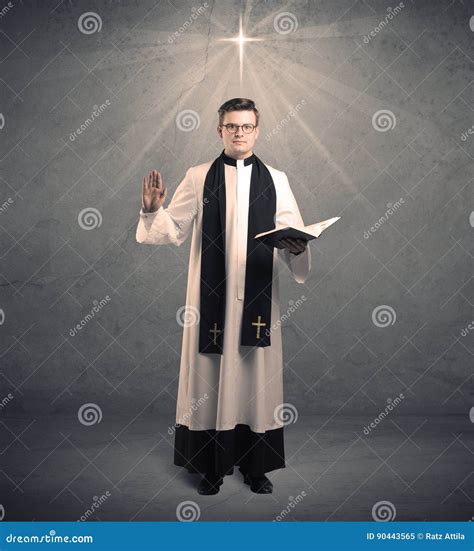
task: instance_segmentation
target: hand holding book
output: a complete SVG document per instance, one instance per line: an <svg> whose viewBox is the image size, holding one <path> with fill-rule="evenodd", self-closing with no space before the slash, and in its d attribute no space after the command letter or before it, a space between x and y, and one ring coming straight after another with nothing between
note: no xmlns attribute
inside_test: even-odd
<svg viewBox="0 0 474 551"><path fill-rule="evenodd" d="M326 229L340 219L340 217L334 217L315 224L300 227L288 226L278 228L257 234L253 237L272 247L283 248L289 248L290 243L293 243L293 247L299 240L309 241L318 238L322 233ZM296 247L300 248L301 244Z"/></svg>
<svg viewBox="0 0 474 551"><path fill-rule="evenodd" d="M296 255L300 254L306 250L307 245L308 241L307 239L286 237L279 240L279 244L281 248L285 248L289 250L292 254Z"/></svg>

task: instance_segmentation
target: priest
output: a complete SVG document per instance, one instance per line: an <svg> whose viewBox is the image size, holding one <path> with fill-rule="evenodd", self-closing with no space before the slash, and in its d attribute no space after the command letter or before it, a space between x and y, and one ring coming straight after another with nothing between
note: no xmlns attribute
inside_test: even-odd
<svg viewBox="0 0 474 551"><path fill-rule="evenodd" d="M304 283L311 269L311 255L306 239L285 239L280 242L283 248L273 248L254 239L255 234L289 225L305 225L285 173L264 163L253 151L259 135L259 113L253 100L235 97L225 102L218 110L219 122L216 130L224 148L216 159L189 168L165 209L167 189L158 170L151 171L142 181L142 202L135 239L142 244L180 246L192 232L177 399L174 464L203 475L197 489L200 494L217 494L225 476L233 473L234 467L238 466L244 481L254 493L271 493L274 487L265 473L285 467L284 424L280 413L283 406L283 370L279 294L279 268L285 265L297 282Z"/></svg>

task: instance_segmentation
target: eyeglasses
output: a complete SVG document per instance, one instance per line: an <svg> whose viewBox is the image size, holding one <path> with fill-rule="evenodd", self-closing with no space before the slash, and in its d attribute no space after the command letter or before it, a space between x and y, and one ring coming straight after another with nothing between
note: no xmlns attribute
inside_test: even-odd
<svg viewBox="0 0 474 551"><path fill-rule="evenodd" d="M253 132L256 127L256 125L251 124L247 123L242 125L232 124L234 123L227 123L229 124L222 125L220 126L225 128L228 134L234 134L239 130L240 126L245 134L249 134Z"/></svg>

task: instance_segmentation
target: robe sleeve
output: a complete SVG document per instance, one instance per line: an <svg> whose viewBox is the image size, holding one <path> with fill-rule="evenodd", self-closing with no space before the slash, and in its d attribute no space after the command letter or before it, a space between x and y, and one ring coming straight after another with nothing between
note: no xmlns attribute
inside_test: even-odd
<svg viewBox="0 0 474 551"><path fill-rule="evenodd" d="M277 210L275 224L276 228L288 226L305 226L296 201L289 184L286 174L282 173L281 183L277 193ZM288 267L296 282L301 283L305 282L311 269L311 258L310 243L308 242L305 251L297 255L293 254L287 249L277 249L278 253L280 257Z"/></svg>
<svg viewBox="0 0 474 551"><path fill-rule="evenodd" d="M186 240L192 228L194 219L197 213L197 202L192 171L191 167L181 182L178 186L167 208L161 206L156 212L150 213L144 213L142 208L140 211L138 223L136 230L136 239L138 243L155 245L168 244L172 244L179 246Z"/></svg>

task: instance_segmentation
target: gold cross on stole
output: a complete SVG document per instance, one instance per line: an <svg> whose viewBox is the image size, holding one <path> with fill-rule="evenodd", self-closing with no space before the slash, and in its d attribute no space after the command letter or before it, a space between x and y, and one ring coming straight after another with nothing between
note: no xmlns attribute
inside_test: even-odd
<svg viewBox="0 0 474 551"><path fill-rule="evenodd" d="M257 326L256 334L256 338L259 339L260 337L260 327L266 326L266 323L261 323L261 316L259 315L257 320L256 322L252 322L252 325Z"/></svg>
<svg viewBox="0 0 474 551"><path fill-rule="evenodd" d="M222 330L218 330L217 327L217 323L214 323L214 328L209 331L212 333L214 333L213 340L213 344L217 344L216 342L216 338L217 334L222 332Z"/></svg>

